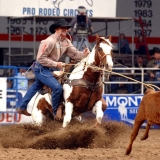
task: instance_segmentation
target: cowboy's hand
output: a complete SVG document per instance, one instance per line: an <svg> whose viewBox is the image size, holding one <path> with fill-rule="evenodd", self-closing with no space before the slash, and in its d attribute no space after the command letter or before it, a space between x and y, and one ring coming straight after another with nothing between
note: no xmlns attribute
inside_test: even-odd
<svg viewBox="0 0 160 160"><path fill-rule="evenodd" d="M83 50L83 54L85 55L85 58L90 52L88 48L86 48Z"/></svg>
<svg viewBox="0 0 160 160"><path fill-rule="evenodd" d="M57 68L61 70L62 72L64 65L65 67L65 63L61 62L57 62Z"/></svg>

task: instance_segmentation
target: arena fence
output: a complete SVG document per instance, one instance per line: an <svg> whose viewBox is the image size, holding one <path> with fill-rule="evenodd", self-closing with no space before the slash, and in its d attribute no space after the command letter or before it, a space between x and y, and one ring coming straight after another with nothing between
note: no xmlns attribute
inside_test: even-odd
<svg viewBox="0 0 160 160"><path fill-rule="evenodd" d="M0 79L1 83L0 88L0 125L26 123L32 123L34 122L32 118L33 117L29 117L22 115L20 115L16 113L15 109L20 103L22 99L26 92L26 90L19 90L17 84L17 83L20 78L15 77L15 75L17 75L19 68L23 68L22 67L9 66L0 66ZM108 91L105 92L105 88L104 91L103 96L107 104L107 108L105 112L104 113L104 118L106 121L111 120L121 121L126 123L130 125L133 125L135 116L138 111L138 107L143 97L144 89L144 84L140 84L140 93L131 93L129 94L123 90L121 91L123 92L112 93ZM123 74L132 78L137 75L136 74L136 70L141 70L141 73L137 74L141 76L141 82L156 84L159 81L144 81L144 76L148 76L147 75L144 70L154 70L156 69L146 68L126 68L122 68L114 67L112 70L117 72L111 74L111 76L115 76L115 73L123 73ZM114 79L111 81L106 81L105 78L105 73L103 77L104 83L104 88L111 85L112 84L119 84L117 85L124 84L131 84L136 85L137 83L122 77L118 76L120 78L119 81L114 81ZM13 87L10 83L11 81L15 81L16 85ZM34 97L33 98L29 105L33 105ZM147 123L145 123L141 126L145 127ZM153 126L153 128L157 128L157 126ZM24 68L27 69L25 66Z"/></svg>

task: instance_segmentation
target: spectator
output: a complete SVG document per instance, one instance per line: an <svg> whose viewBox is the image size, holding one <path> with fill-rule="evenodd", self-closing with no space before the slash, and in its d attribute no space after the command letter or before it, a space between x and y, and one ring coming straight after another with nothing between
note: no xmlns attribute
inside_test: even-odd
<svg viewBox="0 0 160 160"><path fill-rule="evenodd" d="M85 47L86 45L89 49L88 43L85 41L83 41L84 39L82 38L88 38L88 35L92 33L93 31L92 23L90 18L87 15L87 11L85 7L81 6L79 6L78 9L78 15L72 19L70 23L71 29L70 31L72 31L73 45L77 48L81 50L83 50ZM82 45L80 43L82 39Z"/></svg>
<svg viewBox="0 0 160 160"><path fill-rule="evenodd" d="M148 54L147 53L148 47L145 40L144 36L140 35L139 37L138 35L138 39L136 43L136 49L137 49L139 54L144 55Z"/></svg>
<svg viewBox="0 0 160 160"><path fill-rule="evenodd" d="M141 77L142 70L139 68L146 68L146 64L145 66L144 61L143 55L142 57L141 55L137 57L137 62L135 64L135 68L138 68L133 72L136 74L136 73L140 75L134 75L136 76L133 78L139 81L142 81L142 75ZM133 86L133 90L136 91L140 89L141 85L140 84L136 84ZM147 76L144 76L144 81L147 81ZM144 70L144 74L146 74L146 70Z"/></svg>
<svg viewBox="0 0 160 160"><path fill-rule="evenodd" d="M23 68L19 68L19 72L18 73L15 77L18 79L16 80L15 78L14 81L13 87L15 90L17 85L17 89L20 90L26 90L24 91L28 90L28 81L26 77L25 76L25 71L27 71Z"/></svg>
<svg viewBox="0 0 160 160"><path fill-rule="evenodd" d="M153 59L150 60L147 65L147 68L160 68L160 49L158 47L154 47L153 50ZM149 76L149 80L152 81L160 81L160 70L148 70L147 72ZM159 88L160 87L160 83L155 83L155 86L156 84Z"/></svg>
<svg viewBox="0 0 160 160"><path fill-rule="evenodd" d="M118 93L116 92L120 89L124 89L127 90L127 93L132 93L132 84L126 84L118 83L118 81L125 82L123 81L127 81L129 80L125 78L117 75L113 75L110 77L110 81L115 81L113 82L117 81L117 84L111 84L111 93ZM122 74L126 72L125 68L126 68L128 67L126 66L125 66L121 60L118 60L118 63L113 67L118 68L124 68L123 70L113 70L113 72L119 73L123 73Z"/></svg>
<svg viewBox="0 0 160 160"><path fill-rule="evenodd" d="M129 43L124 34L125 33L121 33L119 37L118 44L118 51L119 49L120 53L131 54L132 52L129 46Z"/></svg>

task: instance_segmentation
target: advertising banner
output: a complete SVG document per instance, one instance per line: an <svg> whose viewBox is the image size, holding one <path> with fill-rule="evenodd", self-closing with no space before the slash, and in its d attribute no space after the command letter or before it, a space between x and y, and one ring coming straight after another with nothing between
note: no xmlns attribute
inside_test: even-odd
<svg viewBox="0 0 160 160"><path fill-rule="evenodd" d="M6 95L7 91L6 93L7 87L7 78L5 77L0 77L0 85L1 83L0 88L0 112L5 112L7 107L6 102Z"/></svg>
<svg viewBox="0 0 160 160"><path fill-rule="evenodd" d="M34 123L33 118L32 120L32 116L28 117L28 116L21 115L16 113L15 109L16 105L16 99L17 101L17 105L18 107L22 99L26 92L27 91L23 91L19 90L17 94L15 90L8 90L7 93L7 100L5 97L5 100L7 104L7 110L5 112L1 112L0 110L0 125L9 124L13 124L30 123ZM28 108L32 108L30 107L34 102L34 98L33 98L28 105ZM28 111L31 112L31 110ZM16 98L17 95L17 100Z"/></svg>
<svg viewBox="0 0 160 160"><path fill-rule="evenodd" d="M133 95L129 94L121 95L116 94L114 95L110 95L104 94L103 97L105 100L107 104L107 108L104 113L104 120L107 121L114 121L123 122L129 125L133 126L135 117L138 111L139 105L144 95L140 94ZM3 124L11 124L30 123L34 123L32 116L30 117L22 115L17 114L15 111L15 107L16 103L13 100L16 93L14 91L11 91L7 92L7 111L5 112L0 112L0 125ZM28 105L28 111L31 113L33 105L37 96L35 95L32 99ZM26 92L24 91L18 91L18 106ZM141 127L143 128L146 127L146 123L147 122L143 123ZM154 125L150 128L159 128L158 126Z"/></svg>
<svg viewBox="0 0 160 160"><path fill-rule="evenodd" d="M103 96L107 103L107 108L105 112L105 119L106 121L111 120L122 122L123 122L129 125L133 126L135 117L138 111L139 106L141 101L143 97L143 95L142 94L138 94L134 95L127 94L125 95L103 95ZM146 122L144 122L141 127L146 127ZM159 128L159 127L155 125L150 128Z"/></svg>
<svg viewBox="0 0 160 160"><path fill-rule="evenodd" d="M16 17L33 16L60 16L67 17L65 16L71 17L77 15L78 12L77 9L80 6L85 6L87 9L87 15L90 17L104 17L108 16L111 17L115 17L116 15L116 0L72 0L74 1L68 0L19 0L9 0L11 1L4 0L0 0L0 16L12 16Z"/></svg>
<svg viewBox="0 0 160 160"><path fill-rule="evenodd" d="M136 114L138 110L138 107L142 99L143 95L139 94L139 95L107 95L103 95L103 96L107 103L107 107L108 106L105 112L105 115L107 115L107 118L112 120L121 121L125 122L129 124L133 124L134 123L134 119Z"/></svg>

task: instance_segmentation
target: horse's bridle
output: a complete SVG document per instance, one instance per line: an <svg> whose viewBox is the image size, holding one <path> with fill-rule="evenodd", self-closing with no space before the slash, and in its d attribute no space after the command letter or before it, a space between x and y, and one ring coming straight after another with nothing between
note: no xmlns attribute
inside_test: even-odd
<svg viewBox="0 0 160 160"><path fill-rule="evenodd" d="M112 52L110 52L110 53L106 54L103 52L103 49L100 47L99 46L97 47L97 54L99 59L100 59L100 63L99 66L101 68L101 67L104 67L106 63L106 58L107 56L111 56L112 59ZM106 42L107 44L110 45ZM103 53L101 54L101 53ZM102 55L103 54L103 55Z"/></svg>

